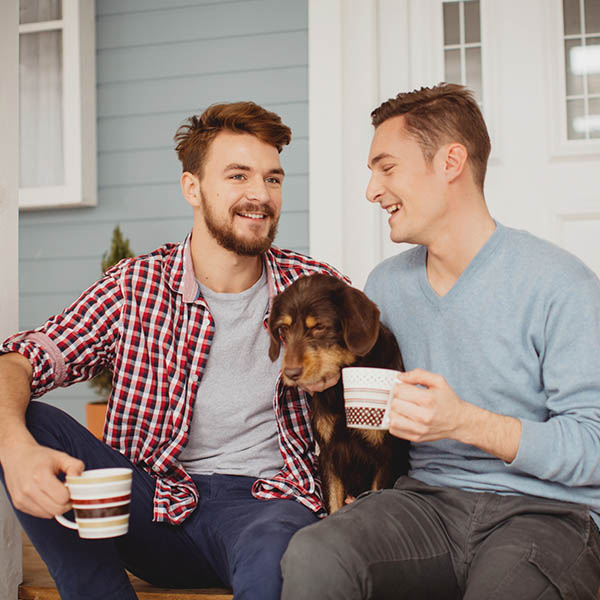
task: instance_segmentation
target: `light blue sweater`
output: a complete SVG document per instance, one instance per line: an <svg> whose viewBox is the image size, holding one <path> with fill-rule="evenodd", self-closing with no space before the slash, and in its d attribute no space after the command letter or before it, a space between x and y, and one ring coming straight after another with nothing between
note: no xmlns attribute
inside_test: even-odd
<svg viewBox="0 0 600 600"><path fill-rule="evenodd" d="M419 246L384 261L370 274L365 291L381 308L382 320L395 334L403 355L406 370L421 368L443 375L461 399L497 413L518 417L522 423L522 436L516 458L510 465L472 446L449 440L411 445L411 476L430 484L479 491L527 494L590 505L595 520L600 525L600 280L580 260L563 250L528 233L498 225L496 230L445 297L440 297L432 290L426 275L426 248Z"/></svg>

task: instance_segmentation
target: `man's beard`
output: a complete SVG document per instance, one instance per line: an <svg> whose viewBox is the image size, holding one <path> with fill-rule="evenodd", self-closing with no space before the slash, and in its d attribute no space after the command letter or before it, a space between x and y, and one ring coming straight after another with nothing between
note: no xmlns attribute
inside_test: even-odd
<svg viewBox="0 0 600 600"><path fill-rule="evenodd" d="M201 198L204 220L210 233L223 248L244 256L256 256L265 253L272 245L277 233L279 218L275 218L274 210L269 205L247 202L235 206L231 213L231 222L223 224L219 223L207 201L205 195L201 192ZM237 236L233 229L233 218L237 212L263 212L267 218L274 218L266 236L252 239L247 239Z"/></svg>

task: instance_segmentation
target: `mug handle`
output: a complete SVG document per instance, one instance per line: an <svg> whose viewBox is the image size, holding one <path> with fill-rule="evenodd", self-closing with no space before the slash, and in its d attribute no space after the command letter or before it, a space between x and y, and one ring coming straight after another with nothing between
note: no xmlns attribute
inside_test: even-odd
<svg viewBox="0 0 600 600"><path fill-rule="evenodd" d="M78 527L76 523L66 518L62 515L55 515L55 519L62 525L68 528L76 530L78 529Z"/></svg>
<svg viewBox="0 0 600 600"><path fill-rule="evenodd" d="M402 383L401 379L396 379L393 384L389 392L386 406L384 414L382 419L381 426L383 428L386 430L389 430L390 423L389 422L391 406L391 402L393 398L394 391L397 384Z"/></svg>

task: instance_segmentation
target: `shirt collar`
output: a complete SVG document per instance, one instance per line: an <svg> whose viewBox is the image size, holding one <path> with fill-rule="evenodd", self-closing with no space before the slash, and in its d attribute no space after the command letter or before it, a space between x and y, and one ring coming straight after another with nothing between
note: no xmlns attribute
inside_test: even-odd
<svg viewBox="0 0 600 600"><path fill-rule="evenodd" d="M198 286L195 276L191 251L191 232L183 242L175 247L167 262L168 270L167 283L174 292L182 294L184 302L190 303L203 298L198 293ZM267 279L270 306L274 297L283 290L293 281L278 264L276 250L273 246L263 256Z"/></svg>

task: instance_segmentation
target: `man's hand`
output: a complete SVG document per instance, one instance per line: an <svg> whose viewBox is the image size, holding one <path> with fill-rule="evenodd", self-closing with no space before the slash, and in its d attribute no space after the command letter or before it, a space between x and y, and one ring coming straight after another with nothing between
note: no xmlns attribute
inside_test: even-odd
<svg viewBox="0 0 600 600"><path fill-rule="evenodd" d="M395 385L390 411L390 433L415 443L447 439L452 439L475 446L509 463L515 459L518 451L521 435L521 421L513 417L497 414L460 399L444 378L440 375L417 369L400 375L400 382Z"/></svg>
<svg viewBox="0 0 600 600"><path fill-rule="evenodd" d="M58 514L62 514L71 508L68 488L56 477L60 473L71 475L80 475L84 468L83 462L64 453L39 445L35 441L16 444L3 450L2 465L7 488L15 508L30 515L43 518L51 518Z"/></svg>
<svg viewBox="0 0 600 600"><path fill-rule="evenodd" d="M401 383L396 383L390 413L390 432L394 435L415 442L433 441L445 438L455 438L463 421L467 403L461 400L442 376L419 369L400 374Z"/></svg>

